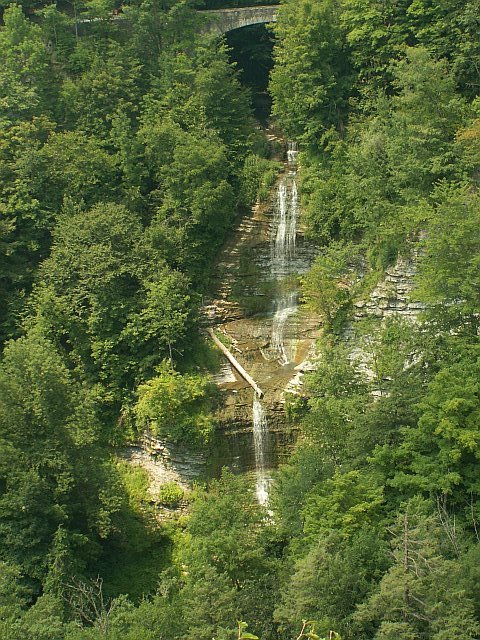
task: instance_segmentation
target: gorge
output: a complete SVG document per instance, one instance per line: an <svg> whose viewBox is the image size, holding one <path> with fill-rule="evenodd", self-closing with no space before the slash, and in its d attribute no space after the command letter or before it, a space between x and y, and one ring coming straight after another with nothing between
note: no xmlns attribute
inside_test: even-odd
<svg viewBox="0 0 480 640"><path fill-rule="evenodd" d="M0 638L25 640L477 640L480 636L480 203L479 0L381 2L374 0L259 0L130 0L126 2L5 0L0 8L0 491Z"/></svg>

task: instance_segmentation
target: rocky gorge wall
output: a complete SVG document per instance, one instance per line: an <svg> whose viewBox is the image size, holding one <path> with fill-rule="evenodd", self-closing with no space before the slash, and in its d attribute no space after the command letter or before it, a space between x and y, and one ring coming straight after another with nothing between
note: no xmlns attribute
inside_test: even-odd
<svg viewBox="0 0 480 640"><path fill-rule="evenodd" d="M425 308L423 304L415 300L414 291L415 284L414 280L417 270L418 252L415 248L408 256L400 256L393 266L386 269L385 276L377 285L367 299L354 303L354 322L367 317L374 317L381 319L392 317L398 317L408 320L415 321L421 311Z"/></svg>
<svg viewBox="0 0 480 640"><path fill-rule="evenodd" d="M213 329L264 392L263 408L268 423L267 464L274 466L288 455L295 437L285 412L285 395L287 391L297 392L301 386L303 373L310 368L316 340L319 334L319 319L300 302L298 292L298 278L309 269L315 256L315 247L305 239L297 209L298 205L296 179L296 151L285 150L284 165L268 202L256 205L242 221L224 249L217 266L214 287L215 295L204 307L205 325ZM214 380L221 391L223 399L221 410L217 414L217 449L224 463L239 471L252 469L255 463L253 434L253 390L226 360Z"/></svg>
<svg viewBox="0 0 480 640"><path fill-rule="evenodd" d="M424 304L415 299L415 278L419 256L418 248L412 247L409 254L399 256L394 264L387 268L384 276L367 298L355 302L352 318L343 331L343 339L349 350L351 360L355 362L356 366L368 380L373 380L375 375L372 367L371 356L364 348L365 341L372 337L368 333L360 339L357 334L357 325L368 319L373 321L373 331L380 328L388 319L395 318L407 323L417 323L419 314L426 308ZM383 395L382 389L373 390L373 395Z"/></svg>
<svg viewBox="0 0 480 640"><path fill-rule="evenodd" d="M295 250L288 276L279 278L272 275L272 242L278 222L279 186L295 179L296 169L285 157L283 169L268 201L254 206L241 220L220 254L211 289L215 294L203 306L203 328L213 330L265 393L263 404L268 423L267 464L273 467L287 459L296 438L295 428L289 424L285 409L285 401L287 393L302 394L303 374L315 368L315 344L321 332L320 320L297 299L295 310L288 316L281 334L288 362L281 362L272 344L272 331L279 299L293 295L297 297L298 277L308 270L316 255L316 248L306 240L300 220L295 231ZM209 451L201 454L161 441L147 434L138 446L131 447L128 454L131 461L144 467L154 479L175 482L186 487L196 479L218 475L225 465L237 472L253 470L256 465L253 432L253 390L228 361L222 359L220 368L211 378L221 392L221 405L215 417L216 432ZM379 323L390 317L399 317L414 323L423 306L413 298L414 280L418 255L413 251L411 255L401 257L386 271L385 275L367 298L355 302L353 316L343 335L353 357L369 376L368 357L356 340L355 324L367 318L373 318Z"/></svg>

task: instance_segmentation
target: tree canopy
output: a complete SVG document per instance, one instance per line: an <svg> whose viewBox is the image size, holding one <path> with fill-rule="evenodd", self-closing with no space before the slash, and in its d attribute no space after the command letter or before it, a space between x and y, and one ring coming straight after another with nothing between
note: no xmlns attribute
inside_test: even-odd
<svg viewBox="0 0 480 640"><path fill-rule="evenodd" d="M268 158L268 143L253 115L251 100L224 41L205 34L200 10L272 3L205 0L133 0L125 4L92 0L54 4L2 1L0 106L0 635L11 640L254 640L332 640L473 640L480 635L480 408L479 309L480 201L479 0L284 0L278 10L270 85L274 131L300 143L299 174L302 227L317 256L308 272L301 274L302 302L317 314L321 328L316 369L306 376L301 394L286 398L285 424L297 440L276 474L268 509L257 504L249 474L206 477L190 489L166 483L151 487L144 472L121 457L145 434L167 441L183 454L208 456L215 442L215 412L222 399L208 378L212 358L203 342L200 308L214 278L218 253L241 215L268 191L279 165ZM390 301L398 264L408 264L408 284L400 283L399 309L414 304L404 315L372 309L379 284Z"/></svg>

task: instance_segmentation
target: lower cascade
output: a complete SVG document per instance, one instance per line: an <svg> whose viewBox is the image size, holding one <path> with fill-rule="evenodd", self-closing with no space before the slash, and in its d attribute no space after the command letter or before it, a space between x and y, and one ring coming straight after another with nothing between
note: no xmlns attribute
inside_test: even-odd
<svg viewBox="0 0 480 640"><path fill-rule="evenodd" d="M268 425L266 415L261 400L255 392L253 402L253 429L255 457L256 475L256 494L258 502L262 505L266 505L268 502L270 479L266 471L266 460L268 452Z"/></svg>

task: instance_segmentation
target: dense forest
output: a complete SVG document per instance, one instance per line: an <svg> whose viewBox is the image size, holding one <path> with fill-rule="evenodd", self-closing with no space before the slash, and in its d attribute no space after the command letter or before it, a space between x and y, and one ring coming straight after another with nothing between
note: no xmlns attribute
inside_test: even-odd
<svg viewBox="0 0 480 640"><path fill-rule="evenodd" d="M146 497L145 476L122 460L118 451L146 429L196 450L210 447L219 392L209 380L219 357L199 330L202 300L208 293L216 256L237 222L273 182L276 165L252 110L252 98L221 39L207 35L200 9L261 4L186 0L132 0L121 7L125 20L111 19L119 3L101 0L3 2L0 35L0 489L0 636L8 640L275 640L337 638L344 640L480 639L480 197L478 193L480 158L480 0L284 0L279 10L269 85L275 126L300 144L302 219L319 256L302 282L303 300L322 320L316 370L306 378L305 393L288 401L287 414L299 435L291 459L278 470L268 510L257 503L248 477L228 473L191 489L188 514L159 523ZM398 258L418 257L414 295L423 311L416 322L370 317L352 323L355 311ZM351 356L351 341L360 346L369 367ZM177 502L179 488L166 486L164 501Z"/></svg>

